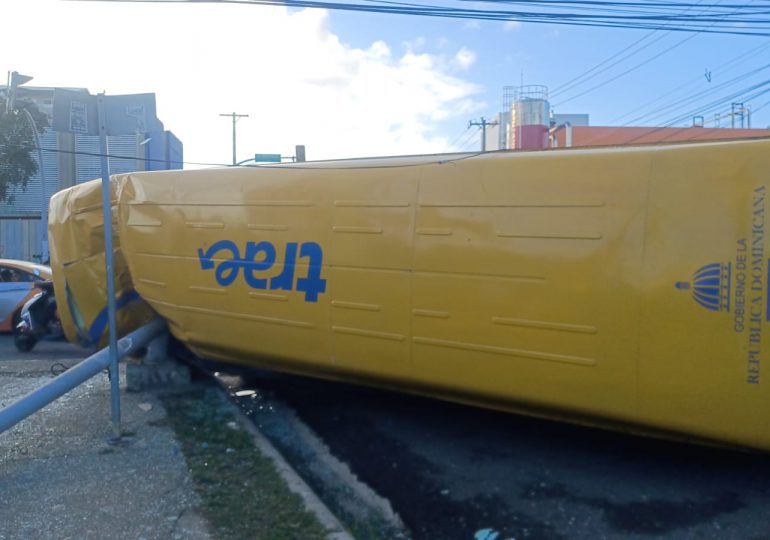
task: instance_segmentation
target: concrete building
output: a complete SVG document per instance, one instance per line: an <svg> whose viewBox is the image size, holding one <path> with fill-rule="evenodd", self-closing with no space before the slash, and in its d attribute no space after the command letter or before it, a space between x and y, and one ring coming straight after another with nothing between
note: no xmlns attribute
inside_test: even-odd
<svg viewBox="0 0 770 540"><path fill-rule="evenodd" d="M501 129L505 122L501 120L501 114L496 114L491 120L485 131L486 136L485 147L487 151L493 151L501 149Z"/></svg>
<svg viewBox="0 0 770 540"><path fill-rule="evenodd" d="M723 140L758 137L770 137L770 129L730 128L709 128L697 126L687 127L632 127L610 126L578 126L567 123L553 126L550 133L550 147L555 148L595 146L604 146L674 142Z"/></svg>
<svg viewBox="0 0 770 540"><path fill-rule="evenodd" d="M503 86L503 111L496 118L499 122L498 134L500 142L496 149L537 149L594 146L604 146L672 142L719 140L760 137L770 137L770 129L751 129L750 110L742 104L734 104L730 116L733 127L725 128L717 127L705 128L703 117L694 117L692 127L590 126L589 115L584 113L554 113L550 106L547 87L538 85L519 86ZM487 149L495 149L493 145L488 142Z"/></svg>
<svg viewBox="0 0 770 540"><path fill-rule="evenodd" d="M14 200L0 204L0 258L9 258L36 261L46 257L43 242L41 212L47 210L49 197L59 190L97 178L101 177L99 137L95 136L61 132L48 129L39 137L43 162L37 174L30 179L25 189L15 188L8 191ZM178 138L159 121L148 123L145 130L133 134L108 137L108 163L111 174L148 170L181 169L183 164L183 145ZM17 101L32 102L52 120L55 89L47 87L30 87L24 86L17 89ZM139 94L143 100L147 100L153 116L155 111L154 94ZM87 89L67 89L89 96ZM7 87L0 85L0 94L6 94Z"/></svg>
<svg viewBox="0 0 770 540"><path fill-rule="evenodd" d="M551 126L562 126L568 124L572 126L589 126L590 121L589 114L581 113L553 113L551 116Z"/></svg>

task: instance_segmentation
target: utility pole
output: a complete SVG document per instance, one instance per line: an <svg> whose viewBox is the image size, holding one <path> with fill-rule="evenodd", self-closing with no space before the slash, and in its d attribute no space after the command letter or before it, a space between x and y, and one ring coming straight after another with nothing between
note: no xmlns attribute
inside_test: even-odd
<svg viewBox="0 0 770 540"><path fill-rule="evenodd" d="M481 147L481 151L484 152L486 151L486 126L495 126L499 124L496 120L491 122L482 116L479 122L470 121L468 127L479 126L482 128Z"/></svg>
<svg viewBox="0 0 770 540"><path fill-rule="evenodd" d="M250 116L246 114L238 114L233 112L231 113L221 113L220 116L227 117L232 117L232 165L235 166L237 162L236 157L236 123L239 118L248 117Z"/></svg>
<svg viewBox="0 0 770 540"><path fill-rule="evenodd" d="M735 128L735 120L736 116L740 116L740 128L745 128L745 120L748 119L748 128L752 127L751 126L751 122L750 109L744 106L744 103L731 103L731 128Z"/></svg>

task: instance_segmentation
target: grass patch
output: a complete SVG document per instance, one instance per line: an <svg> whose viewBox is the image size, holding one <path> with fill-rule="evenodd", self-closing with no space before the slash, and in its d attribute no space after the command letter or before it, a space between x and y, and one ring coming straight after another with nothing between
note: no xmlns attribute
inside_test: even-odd
<svg viewBox="0 0 770 540"><path fill-rule="evenodd" d="M249 433L227 426L234 418L214 389L201 389L162 397L169 423L174 430L183 452L197 491L202 501L202 513L208 520L214 536L221 539L278 540L308 540L325 538L327 532L314 515L306 510L300 497L289 491L270 459L263 456L255 447Z"/></svg>

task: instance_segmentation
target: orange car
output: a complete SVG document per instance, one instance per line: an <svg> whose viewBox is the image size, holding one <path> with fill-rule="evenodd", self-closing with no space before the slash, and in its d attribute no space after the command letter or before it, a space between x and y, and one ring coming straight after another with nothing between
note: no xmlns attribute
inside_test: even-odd
<svg viewBox="0 0 770 540"><path fill-rule="evenodd" d="M0 259L0 332L11 332L18 322L21 309L26 301L39 291L34 285L35 281L52 279L51 269L46 266L19 260Z"/></svg>

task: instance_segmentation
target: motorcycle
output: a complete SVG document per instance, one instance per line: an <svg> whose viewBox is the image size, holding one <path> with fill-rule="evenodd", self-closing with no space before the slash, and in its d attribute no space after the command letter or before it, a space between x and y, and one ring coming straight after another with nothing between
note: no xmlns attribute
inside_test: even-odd
<svg viewBox="0 0 770 540"><path fill-rule="evenodd" d="M14 329L14 343L19 352L28 352L32 350L37 342L44 339L49 340L61 339L64 335L58 315L56 300L52 281L40 281L35 284L40 291L27 301L22 308L21 312L20 321Z"/></svg>

